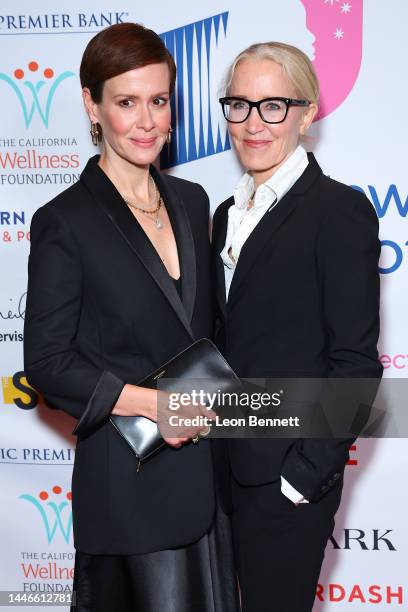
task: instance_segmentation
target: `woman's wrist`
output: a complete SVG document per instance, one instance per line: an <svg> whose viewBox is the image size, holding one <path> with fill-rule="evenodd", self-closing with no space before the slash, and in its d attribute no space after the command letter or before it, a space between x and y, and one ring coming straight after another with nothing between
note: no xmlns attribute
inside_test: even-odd
<svg viewBox="0 0 408 612"><path fill-rule="evenodd" d="M125 384L119 397L111 413L122 416L143 416L155 421L157 420L157 391L153 389L150 389L129 384Z"/></svg>

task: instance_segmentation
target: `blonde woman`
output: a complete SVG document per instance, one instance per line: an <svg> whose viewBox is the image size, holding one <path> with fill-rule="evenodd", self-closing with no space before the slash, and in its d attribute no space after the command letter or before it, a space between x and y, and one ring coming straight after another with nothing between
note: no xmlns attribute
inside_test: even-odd
<svg viewBox="0 0 408 612"><path fill-rule="evenodd" d="M246 171L231 196L215 212L213 237L220 325L218 341L232 367L241 377L268 378L378 377L382 374L376 348L379 332L378 221L370 202L360 193L324 175L314 156L300 145L318 110L319 84L312 65L306 55L295 47L274 42L253 45L238 55L229 71L225 97L220 99L235 152ZM228 440L224 449L231 473L233 535L244 612L310 612L326 544L334 526L334 516L340 502L343 473L352 439L275 439ZM220 474L226 466L220 460L218 470Z"/></svg>

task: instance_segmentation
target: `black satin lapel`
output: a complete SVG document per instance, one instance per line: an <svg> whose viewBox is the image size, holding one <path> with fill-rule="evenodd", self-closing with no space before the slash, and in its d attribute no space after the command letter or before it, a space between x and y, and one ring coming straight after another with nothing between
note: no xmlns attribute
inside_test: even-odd
<svg viewBox="0 0 408 612"><path fill-rule="evenodd" d="M288 217L294 210L299 199L291 194L289 192L273 209L266 212L247 239L242 248L233 277L229 293L229 304L231 305L235 297L237 291L242 282L253 266L262 250L271 239L275 233Z"/></svg>
<svg viewBox="0 0 408 612"><path fill-rule="evenodd" d="M193 314L196 296L196 258L194 242L191 227L186 210L184 201L169 187L164 177L152 166L151 173L158 186L166 206L178 247L178 252L181 276L182 301L189 321L191 322Z"/></svg>
<svg viewBox="0 0 408 612"><path fill-rule="evenodd" d="M216 221L213 227L213 241L212 245L215 273L215 287L218 304L225 317L226 314L226 291L225 284L224 265L220 254L224 247L226 238L228 222L228 209L234 204L234 199L231 197L225 208L216 220Z"/></svg>
<svg viewBox="0 0 408 612"><path fill-rule="evenodd" d="M150 274L164 294L191 337L194 338L189 319L172 280L161 260L144 231L138 223L111 181L97 164L98 156L94 156L88 163L81 175L81 179L96 202L100 205L122 237Z"/></svg>

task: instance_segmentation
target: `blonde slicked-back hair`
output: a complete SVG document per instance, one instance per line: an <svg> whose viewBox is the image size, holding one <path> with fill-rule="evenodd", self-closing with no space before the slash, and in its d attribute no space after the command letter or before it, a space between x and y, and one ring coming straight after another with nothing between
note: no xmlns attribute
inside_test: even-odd
<svg viewBox="0 0 408 612"><path fill-rule="evenodd" d="M295 89L299 98L306 99L310 102L318 105L319 99L319 82L313 66L306 54L296 47L284 43L276 42L266 42L251 45L240 53L234 60L227 73L225 81L225 95L229 95L230 88L237 65L244 60L269 60L281 65Z"/></svg>

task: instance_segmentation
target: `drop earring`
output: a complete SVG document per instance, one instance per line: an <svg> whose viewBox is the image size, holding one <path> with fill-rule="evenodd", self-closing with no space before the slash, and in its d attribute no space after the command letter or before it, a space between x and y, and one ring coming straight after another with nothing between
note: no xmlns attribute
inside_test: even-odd
<svg viewBox="0 0 408 612"><path fill-rule="evenodd" d="M166 141L167 144L170 144L172 139L172 134L173 130L171 126L170 126L167 134Z"/></svg>
<svg viewBox="0 0 408 612"><path fill-rule="evenodd" d="M102 132L98 123L91 122L91 127L90 132L92 140L92 143L96 146L98 146L102 138Z"/></svg>

